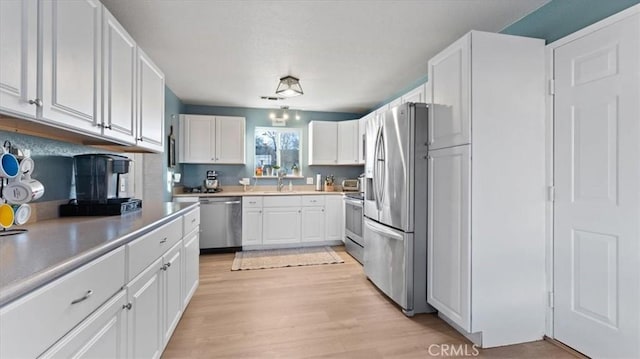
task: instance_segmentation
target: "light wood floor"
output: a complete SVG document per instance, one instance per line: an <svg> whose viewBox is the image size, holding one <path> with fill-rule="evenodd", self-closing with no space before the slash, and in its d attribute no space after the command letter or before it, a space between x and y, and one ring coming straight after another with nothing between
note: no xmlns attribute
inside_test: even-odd
<svg viewBox="0 0 640 359"><path fill-rule="evenodd" d="M473 354L472 344L435 315L423 314L408 318L366 279L362 267L345 252L340 246L336 250L346 262L342 264L230 272L234 254L213 254L200 256L200 286L186 310L164 353L163 358L430 358L429 345L440 344L431 348L431 354L439 355L444 344L465 346L468 354ZM480 351L480 357L513 358L574 358L570 354L546 341L529 343Z"/></svg>

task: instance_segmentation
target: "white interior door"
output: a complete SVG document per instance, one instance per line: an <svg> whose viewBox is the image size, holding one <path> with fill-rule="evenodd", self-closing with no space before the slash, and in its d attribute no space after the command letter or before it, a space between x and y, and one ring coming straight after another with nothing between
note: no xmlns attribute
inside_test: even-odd
<svg viewBox="0 0 640 359"><path fill-rule="evenodd" d="M555 132L554 177L556 189L554 212L554 287L555 297L554 320L554 334L557 339L592 357L640 357L640 108L640 15L637 14L556 48L554 52L556 90L555 101Z"/></svg>

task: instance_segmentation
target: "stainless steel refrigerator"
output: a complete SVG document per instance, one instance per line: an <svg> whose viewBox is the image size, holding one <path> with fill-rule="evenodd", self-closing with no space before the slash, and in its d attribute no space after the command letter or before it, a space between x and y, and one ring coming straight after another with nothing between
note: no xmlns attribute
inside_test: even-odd
<svg viewBox="0 0 640 359"><path fill-rule="evenodd" d="M410 316L414 314L435 311L426 301L427 201L427 121L428 111L426 103L405 103L387 111L367 133L367 141L374 141L373 152L367 155L368 167L373 169L366 174L365 186L364 223L363 236L366 244L364 252L364 269L367 276L377 287L399 305L405 314Z"/></svg>

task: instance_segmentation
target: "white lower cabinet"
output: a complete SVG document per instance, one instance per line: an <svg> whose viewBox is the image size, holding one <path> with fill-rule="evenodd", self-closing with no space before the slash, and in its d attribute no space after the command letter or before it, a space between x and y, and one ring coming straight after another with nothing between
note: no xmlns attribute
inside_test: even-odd
<svg viewBox="0 0 640 359"><path fill-rule="evenodd" d="M324 217L325 207L303 207L301 214L301 242L318 242L323 240L325 236L325 215Z"/></svg>
<svg viewBox="0 0 640 359"><path fill-rule="evenodd" d="M0 358L32 358L40 355L117 293L124 286L125 266L125 249L120 247L58 279L0 308Z"/></svg>
<svg viewBox="0 0 640 359"><path fill-rule="evenodd" d="M187 306L194 294L199 284L199 229L195 229L194 231L186 235L183 241L184 245L183 250L183 309Z"/></svg>
<svg viewBox="0 0 640 359"><path fill-rule="evenodd" d="M341 196L326 196L325 205L325 221L326 225L325 234L325 240L330 241L342 241L344 237L345 220L344 209L344 202Z"/></svg>
<svg viewBox="0 0 640 359"><path fill-rule="evenodd" d="M162 267L163 271L163 300L164 298L163 315L164 320L163 327L163 349L167 344L181 317L183 306L182 283L183 278L182 267L182 252L183 242L180 241L162 257L164 263Z"/></svg>
<svg viewBox="0 0 640 359"><path fill-rule="evenodd" d="M111 358L118 359L127 357L126 348L127 325L126 308L127 300L126 291L123 289L81 323L51 348L39 357L42 358Z"/></svg>
<svg viewBox="0 0 640 359"><path fill-rule="evenodd" d="M301 207L295 207L291 208L283 207L265 207L263 211L263 244L287 244L300 242L300 236L301 230L300 226L301 220Z"/></svg>
<svg viewBox="0 0 640 359"><path fill-rule="evenodd" d="M70 358L159 358L178 324L184 310L199 284L199 207L90 262L54 281L0 308L0 358Z"/></svg>
<svg viewBox="0 0 640 359"><path fill-rule="evenodd" d="M162 283L161 275L163 258L158 258L144 271L140 275L127 285L128 303L129 307L128 320L128 358L159 358L161 353L162 341Z"/></svg>
<svg viewBox="0 0 640 359"><path fill-rule="evenodd" d="M339 244L343 239L344 215L342 196L333 195L305 195L301 196L281 195L279 196L247 196L243 198L243 221L242 244L244 249L261 249L265 248Z"/></svg>

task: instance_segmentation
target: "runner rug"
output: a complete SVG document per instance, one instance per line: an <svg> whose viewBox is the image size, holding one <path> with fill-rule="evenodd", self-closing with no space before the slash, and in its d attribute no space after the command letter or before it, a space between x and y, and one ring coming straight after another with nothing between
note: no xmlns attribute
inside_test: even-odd
<svg viewBox="0 0 640 359"><path fill-rule="evenodd" d="M341 257L329 247L309 247L285 249L259 250L236 252L231 271L242 270L262 269L286 267L344 263Z"/></svg>

